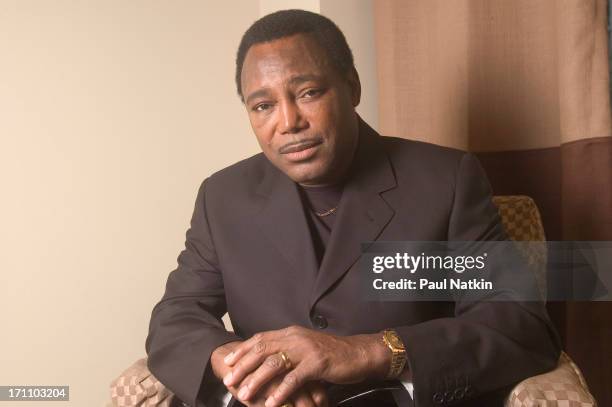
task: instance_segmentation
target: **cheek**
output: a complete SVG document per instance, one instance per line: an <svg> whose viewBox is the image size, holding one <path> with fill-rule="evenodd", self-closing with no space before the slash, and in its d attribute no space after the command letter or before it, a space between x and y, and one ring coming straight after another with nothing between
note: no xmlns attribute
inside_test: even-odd
<svg viewBox="0 0 612 407"><path fill-rule="evenodd" d="M249 115L250 124L253 131L256 137L258 142L262 149L268 148L271 145L274 133L273 128L270 124L270 120L267 120L263 118L252 115Z"/></svg>
<svg viewBox="0 0 612 407"><path fill-rule="evenodd" d="M332 94L319 103L313 104L309 111L309 115L312 119L313 122L316 122L320 129L325 132L333 132L334 130L341 121L341 117L343 116L342 107L342 103L339 102L338 95Z"/></svg>
<svg viewBox="0 0 612 407"><path fill-rule="evenodd" d="M264 134L256 133L257 140L260 147L262 151L266 152L271 151L273 151L272 144L272 139L266 134Z"/></svg>
<svg viewBox="0 0 612 407"><path fill-rule="evenodd" d="M341 123L341 116L337 110L332 106L318 106L318 108L313 110L311 122L315 128L313 130L321 135L325 141L327 149L333 148L337 144L338 132L339 131L338 124Z"/></svg>
<svg viewBox="0 0 612 407"><path fill-rule="evenodd" d="M318 103L311 103L306 105L303 109L303 114L309 118L311 122L314 122L322 124L328 124L329 122L333 122L333 118L337 115L336 114L334 107L330 100L325 100Z"/></svg>

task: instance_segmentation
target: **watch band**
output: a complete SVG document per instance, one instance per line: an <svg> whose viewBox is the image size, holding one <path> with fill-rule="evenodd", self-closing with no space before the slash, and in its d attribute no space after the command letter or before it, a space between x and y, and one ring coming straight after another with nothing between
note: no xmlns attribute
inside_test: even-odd
<svg viewBox="0 0 612 407"><path fill-rule="evenodd" d="M395 379L400 376L400 375L404 369L407 359L406 353L404 345L399 336L394 330L385 330L383 333L383 342L392 352L390 368L386 379Z"/></svg>

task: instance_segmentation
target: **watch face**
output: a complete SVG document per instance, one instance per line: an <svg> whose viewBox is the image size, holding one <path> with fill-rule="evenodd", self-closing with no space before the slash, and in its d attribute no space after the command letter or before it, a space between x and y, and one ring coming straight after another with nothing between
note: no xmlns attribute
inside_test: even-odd
<svg viewBox="0 0 612 407"><path fill-rule="evenodd" d="M387 335L387 339L391 345L395 348L404 349L404 346L401 340L398 335L394 332L393 331L389 331Z"/></svg>

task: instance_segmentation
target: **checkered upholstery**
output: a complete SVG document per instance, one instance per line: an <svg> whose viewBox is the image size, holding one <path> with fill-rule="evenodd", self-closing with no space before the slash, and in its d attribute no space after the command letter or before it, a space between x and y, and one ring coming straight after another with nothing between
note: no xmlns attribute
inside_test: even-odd
<svg viewBox="0 0 612 407"><path fill-rule="evenodd" d="M521 382L514 388L506 402L506 407L593 407L597 405L593 397L589 392L585 381L580 371L566 353L562 352L558 365L556 369L547 373L529 378Z"/></svg>
<svg viewBox="0 0 612 407"><path fill-rule="evenodd" d="M581 372L568 355L562 352L556 369L550 372L529 378L519 383L512 391L506 401L506 407L593 407L597 405L589 390ZM538 209L534 201L529 196L494 196L493 201L498 208L502 222L509 237L516 241L532 241L529 245L517 246L524 254L529 264L536 273L536 281L545 299L546 276L545 272L546 254L545 234Z"/></svg>
<svg viewBox="0 0 612 407"><path fill-rule="evenodd" d="M152 375L146 365L146 359L142 358L137 361L112 382L110 387L111 393L112 406L117 407L169 407L173 397L173 393L171 392Z"/></svg>
<svg viewBox="0 0 612 407"><path fill-rule="evenodd" d="M530 242L528 243L517 243L517 248L524 256L528 265L535 274L535 279L543 301L546 297L547 284L546 271L547 250L544 230L538 209L534 201L529 196L496 196L492 199L498 210L504 227L509 237L516 242Z"/></svg>
<svg viewBox="0 0 612 407"><path fill-rule="evenodd" d="M538 209L534 201L529 196L494 196L493 201L497 207L504 226L508 234L513 240L520 241L545 241L545 235Z"/></svg>
<svg viewBox="0 0 612 407"><path fill-rule="evenodd" d="M580 371L566 353L562 352L556 369L550 372L529 378L519 383L512 391L506 400L505 407L593 407L597 406ZM540 241L543 245L531 244L525 254L530 263L544 265L546 261L545 236L538 209L532 199L526 196L497 196L492 199L497 206L507 233L514 241ZM146 366L146 359L139 359L110 384L112 407L170 407L174 395L153 376ZM538 282L545 281L544 267L540 267L542 275L538 277Z"/></svg>

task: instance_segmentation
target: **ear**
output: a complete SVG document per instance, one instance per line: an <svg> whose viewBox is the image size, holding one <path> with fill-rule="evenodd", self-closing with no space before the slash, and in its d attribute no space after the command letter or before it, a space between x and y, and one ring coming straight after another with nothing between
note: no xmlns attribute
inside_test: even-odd
<svg viewBox="0 0 612 407"><path fill-rule="evenodd" d="M359 105L361 96L361 86L359 76L355 68L356 67L352 67L348 75L348 83L350 88L351 94L351 98L353 106L355 107Z"/></svg>

